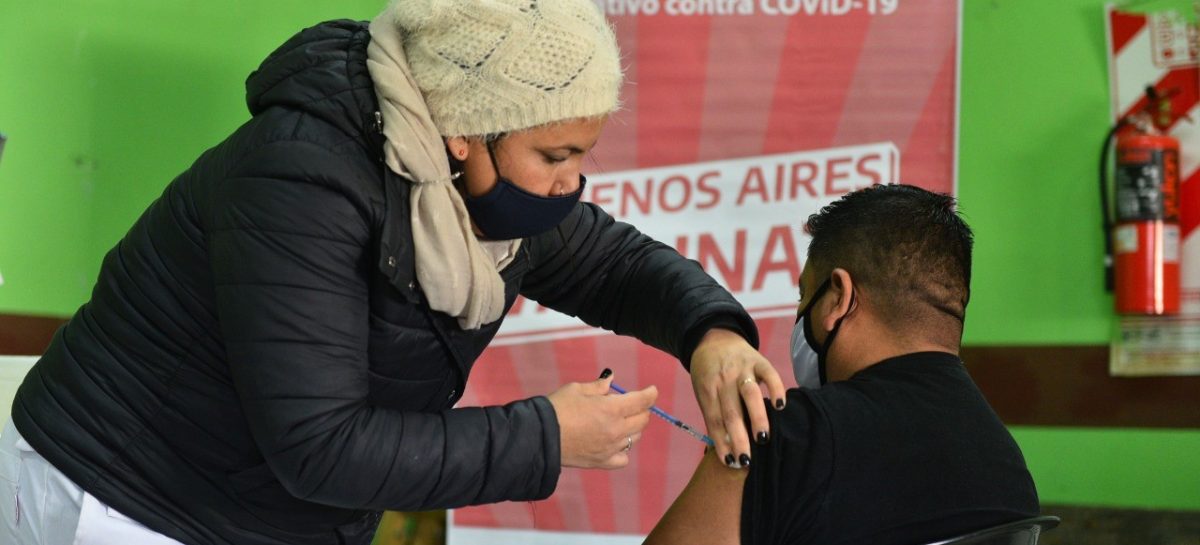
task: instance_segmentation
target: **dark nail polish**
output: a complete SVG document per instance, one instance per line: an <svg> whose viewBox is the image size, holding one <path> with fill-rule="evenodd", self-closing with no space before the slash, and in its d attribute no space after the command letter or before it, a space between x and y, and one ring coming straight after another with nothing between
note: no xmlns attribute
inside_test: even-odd
<svg viewBox="0 0 1200 545"><path fill-rule="evenodd" d="M763 445L767 443L769 439L769 436L767 432L758 432L756 436L756 441L759 445Z"/></svg>
<svg viewBox="0 0 1200 545"><path fill-rule="evenodd" d="M600 379L604 379L607 378L612 375L612 370L609 368L605 368L601 373L599 377Z"/></svg>
<svg viewBox="0 0 1200 545"><path fill-rule="evenodd" d="M775 403L775 406L777 410L782 410L784 407L784 403L783 399L777 399Z"/></svg>
<svg viewBox="0 0 1200 545"><path fill-rule="evenodd" d="M725 462L727 466L733 467L735 464L735 460L733 455L728 453L725 457Z"/></svg>
<svg viewBox="0 0 1200 545"><path fill-rule="evenodd" d="M740 465L744 468L749 468L751 461L750 457L746 454L741 454L739 457L739 461Z"/></svg>

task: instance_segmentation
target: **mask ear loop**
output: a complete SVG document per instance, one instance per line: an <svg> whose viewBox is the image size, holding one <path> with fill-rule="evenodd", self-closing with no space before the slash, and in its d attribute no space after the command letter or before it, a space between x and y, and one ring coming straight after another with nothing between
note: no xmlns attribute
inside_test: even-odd
<svg viewBox="0 0 1200 545"><path fill-rule="evenodd" d="M562 228L562 222L555 228L559 235L562 246L565 251L568 247L568 242ZM568 253L569 263L571 273L568 277L573 277L578 270L573 252ZM583 187L581 186L579 191L582 191Z"/></svg>
<svg viewBox="0 0 1200 545"><path fill-rule="evenodd" d="M497 161L495 144L501 139L506 136L506 133L498 133L490 138L485 137L485 146L489 154L489 158L499 182L499 180L503 178L499 170Z"/></svg>
<svg viewBox="0 0 1200 545"><path fill-rule="evenodd" d="M827 383L827 363L828 353L831 348L833 341L842 327L843 322L856 308L855 292L851 288L849 307L846 314L839 318L836 322L834 327L829 334L822 346L818 355L820 363L818 368L821 384Z"/></svg>
<svg viewBox="0 0 1200 545"><path fill-rule="evenodd" d="M798 310L796 319L794 323L799 323L800 319L810 312L811 309L824 293L828 287L830 280L826 279L809 297L809 299L806 305Z"/></svg>

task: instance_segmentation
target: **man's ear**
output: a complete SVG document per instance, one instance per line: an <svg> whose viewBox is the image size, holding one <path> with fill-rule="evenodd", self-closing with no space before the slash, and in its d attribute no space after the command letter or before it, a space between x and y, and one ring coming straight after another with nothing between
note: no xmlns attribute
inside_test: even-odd
<svg viewBox="0 0 1200 545"><path fill-rule="evenodd" d="M854 282L849 273L844 268L835 268L831 273L831 277L829 290L830 294L827 299L830 308L824 319L824 330L832 330L838 320L848 315L852 309L853 301Z"/></svg>

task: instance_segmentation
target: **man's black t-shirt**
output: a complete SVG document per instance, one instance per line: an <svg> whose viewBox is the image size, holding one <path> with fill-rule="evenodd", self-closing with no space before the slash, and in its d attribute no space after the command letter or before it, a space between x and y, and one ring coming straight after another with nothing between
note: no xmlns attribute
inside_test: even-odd
<svg viewBox="0 0 1200 545"><path fill-rule="evenodd" d="M1037 516L1039 507L1035 488L1018 446L968 375L957 355L928 351L891 358L861 371L848 380L828 384L819 389L790 389L785 411L770 411L772 438L767 445L753 447L753 461L744 489L741 522L742 544L840 544L903 545L928 543L1023 518Z"/></svg>

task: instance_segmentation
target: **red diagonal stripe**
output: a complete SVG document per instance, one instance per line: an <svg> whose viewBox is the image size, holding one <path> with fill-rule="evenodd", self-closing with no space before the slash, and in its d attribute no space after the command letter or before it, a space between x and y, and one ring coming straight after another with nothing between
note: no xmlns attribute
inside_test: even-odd
<svg viewBox="0 0 1200 545"><path fill-rule="evenodd" d="M682 433L654 416L645 428L641 439L632 458L629 470L636 472L641 493L641 509L638 514L639 532L644 534L649 532L661 518L669 504L665 498L653 498L649 493L660 493L666 486L667 470L671 465L668 446L670 433ZM676 392L674 376L685 372L677 360L663 352L645 345L638 345L637 350L637 385L624 385L631 390L644 388L652 384L658 389L657 406L673 409L677 395L686 396L695 395L690 391ZM667 410L678 417L678 413Z"/></svg>
<svg viewBox="0 0 1200 545"><path fill-rule="evenodd" d="M570 490L568 495L562 486L555 495L562 502L563 530L571 531L611 533L615 531L615 518L612 499L613 493L610 472L602 471L574 471L573 482L578 488ZM594 380L599 374L597 343L607 341L611 336L597 337L583 337L552 341L561 382L584 382ZM549 526L543 526L540 519L538 528L557 529ZM536 367L538 362L529 362Z"/></svg>
<svg viewBox="0 0 1200 545"><path fill-rule="evenodd" d="M710 50L702 128L698 156L699 160L713 160L760 155L770 113L780 59L789 26L789 18L759 13L751 16L717 17L713 21L710 33Z"/></svg>
<svg viewBox="0 0 1200 545"><path fill-rule="evenodd" d="M1170 82L1166 78L1160 83L1158 88L1164 92L1177 91L1177 94L1172 97L1172 110L1181 115L1190 112L1200 101L1200 66L1196 67L1176 69L1171 73L1179 72L1178 76L1172 79L1169 74ZM1175 124L1185 121L1181 118L1175 121ZM1200 121L1192 118L1191 123L1196 123ZM1173 130L1174 125L1168 130Z"/></svg>
<svg viewBox="0 0 1200 545"><path fill-rule="evenodd" d="M496 528L501 526L497 520L492 506L487 506L476 506L456 509L454 513L454 523L456 526L469 527L477 527Z"/></svg>
<svg viewBox="0 0 1200 545"><path fill-rule="evenodd" d="M1111 14L1112 47L1115 54L1120 51L1147 25L1147 19L1145 15L1124 13L1114 10Z"/></svg>
<svg viewBox="0 0 1200 545"><path fill-rule="evenodd" d="M834 141L850 86L853 82L858 60L872 17L864 10L837 19L837 25L822 17L794 16L790 18L787 38L781 55L763 149L763 153L776 153L829 147Z"/></svg>
<svg viewBox="0 0 1200 545"><path fill-rule="evenodd" d="M835 145L852 145L870 142L890 141L903 151L908 145L908 140L931 94L937 91L940 63L947 53L953 60L956 41L958 13L952 2L936 1L906 2L904 9L886 17L876 17L871 21L840 118ZM948 94L939 96L948 112L953 112L954 66L952 62ZM949 156L952 146L942 145L942 154L932 159L933 163L947 165L945 170L949 172ZM953 132L951 128L932 135L938 143L951 143ZM914 40L912 36L921 36L921 40ZM945 186L950 185L948 175Z"/></svg>
<svg viewBox="0 0 1200 545"><path fill-rule="evenodd" d="M1190 111L1200 100L1200 91L1196 82L1200 79L1200 67L1173 69L1155 84L1155 89L1164 94L1173 92L1177 93L1171 99L1174 111L1182 114ZM1146 108L1147 100L1144 96L1123 115L1128 115L1132 113L1141 111Z"/></svg>
<svg viewBox="0 0 1200 545"><path fill-rule="evenodd" d="M602 368L608 367L613 370L615 383L637 388L643 384L638 378L638 371L643 368L638 359L638 347L642 343L631 337L624 337L613 335L595 336L594 362L588 372L588 379L598 376ZM601 474L611 487L610 509L613 514L616 533L635 534L641 532L637 515L641 512L641 498L637 492L640 488L637 474L630 466L620 471L594 471L584 472ZM636 465L639 460L635 457L631 462L631 466ZM588 366L580 366L586 370Z"/></svg>
<svg viewBox="0 0 1200 545"><path fill-rule="evenodd" d="M637 87L637 163L640 168L695 162L698 154L709 55L708 48L711 20L709 16L677 17L663 13L639 18L636 33L637 45L634 83Z"/></svg>
<svg viewBox="0 0 1200 545"><path fill-rule="evenodd" d="M796 387L794 371L790 364L791 344L791 336L795 322L795 317L790 315L782 317L762 318L757 319L756 323L759 330L761 352L773 366L783 381L786 388Z"/></svg>
<svg viewBox="0 0 1200 545"><path fill-rule="evenodd" d="M902 151L901 181L934 191L948 193L953 192L952 151L952 140L944 135L953 134L954 114L954 82L956 66L955 51L952 49L946 53L935 81L919 118L910 136L906 139L907 145Z"/></svg>
<svg viewBox="0 0 1200 545"><path fill-rule="evenodd" d="M621 91L621 108L613 114L587 164L588 171L608 172L635 169L637 165L638 142L637 137L638 88L633 76L638 73L637 57L634 53L639 50L637 38L638 16L609 17L622 52L622 64L629 76L625 78Z"/></svg>

